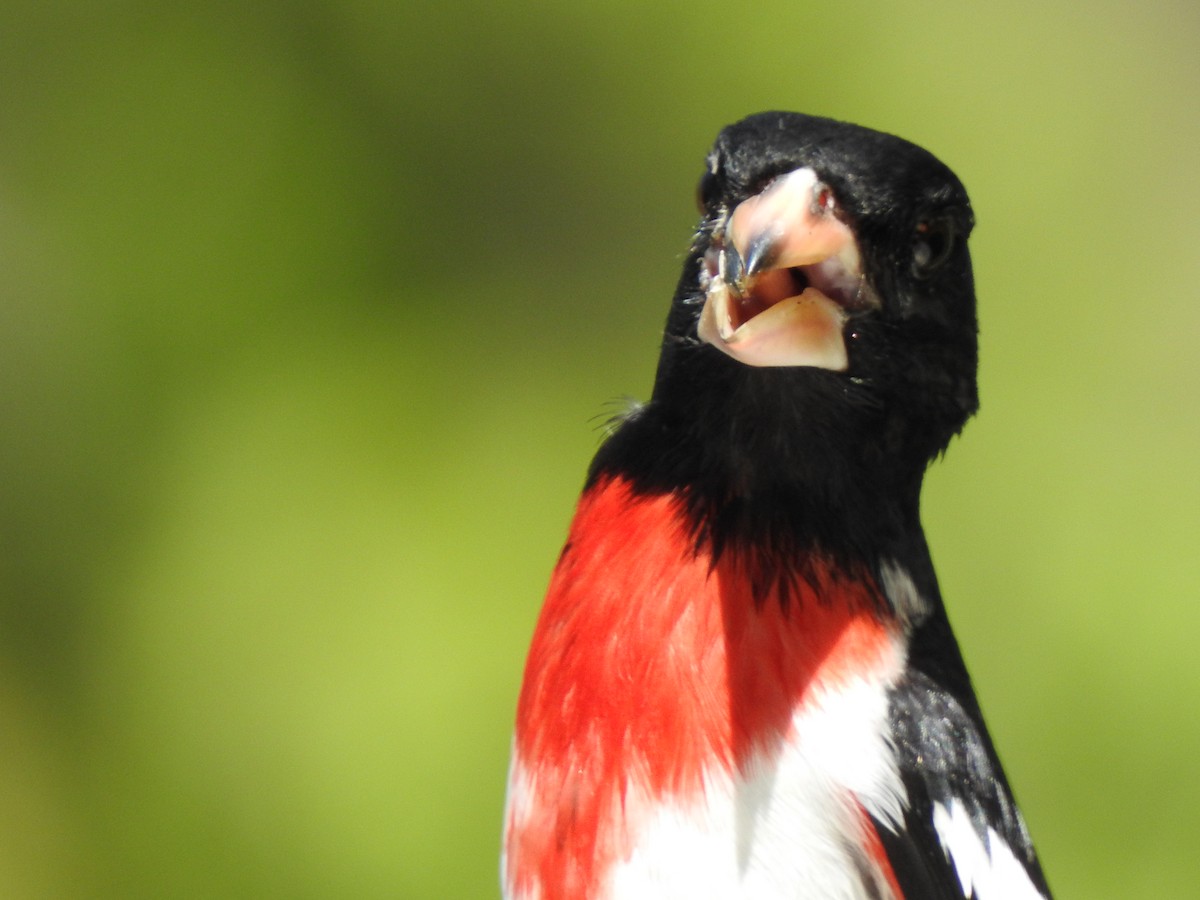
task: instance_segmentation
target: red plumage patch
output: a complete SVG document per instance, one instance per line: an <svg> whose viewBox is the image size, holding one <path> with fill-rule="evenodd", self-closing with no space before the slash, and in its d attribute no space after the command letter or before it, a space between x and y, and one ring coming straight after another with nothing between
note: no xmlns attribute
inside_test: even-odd
<svg viewBox="0 0 1200 900"><path fill-rule="evenodd" d="M751 549L730 546L715 564L707 550L697 551L682 504L675 496L638 494L622 479L605 479L582 497L563 553L552 578L530 650L517 715L515 757L529 792L511 813L506 832L507 878L517 893L539 884L544 897L587 897L612 862L629 855L644 798L686 797L702 790L704 773L717 765L740 770L754 756L769 758L790 731L793 716L819 686L835 686L848 676L880 667L895 625L883 615L874 582L860 574L840 572L821 560L807 560L804 577L785 575L786 603L775 586L756 599L751 583L780 585L779 578L764 579Z"/></svg>
<svg viewBox="0 0 1200 900"><path fill-rule="evenodd" d="M891 892L889 896L893 897L897 900L904 900L905 895L900 887L893 868L876 826L869 816L866 810L859 803L859 811L863 834L863 848L880 876L886 883Z"/></svg>

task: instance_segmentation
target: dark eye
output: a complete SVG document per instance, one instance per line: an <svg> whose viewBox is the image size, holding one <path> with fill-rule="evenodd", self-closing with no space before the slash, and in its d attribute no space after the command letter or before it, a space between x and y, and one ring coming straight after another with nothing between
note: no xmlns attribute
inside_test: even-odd
<svg viewBox="0 0 1200 900"><path fill-rule="evenodd" d="M912 258L913 274L920 279L928 277L946 262L953 252L957 231L953 220L946 218L934 218L921 221L917 226L914 235L912 250Z"/></svg>

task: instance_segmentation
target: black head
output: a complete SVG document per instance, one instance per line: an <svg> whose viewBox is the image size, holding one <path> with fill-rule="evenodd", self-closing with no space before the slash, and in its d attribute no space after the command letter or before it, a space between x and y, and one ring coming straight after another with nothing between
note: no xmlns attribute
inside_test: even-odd
<svg viewBox="0 0 1200 900"><path fill-rule="evenodd" d="M775 112L754 115L721 131L709 156L698 194L702 217L670 310L652 401L603 448L592 471L617 468L650 486L684 490L702 502L777 506L780 497L830 511L894 494L915 508L922 472L976 410L976 318L971 267L966 241L974 221L965 189L951 171L928 152L899 138L857 126L800 114ZM801 342L819 333L820 353L778 356L779 336L768 353L737 352L740 324L793 314ZM818 229L827 229L839 250L805 254Z"/></svg>

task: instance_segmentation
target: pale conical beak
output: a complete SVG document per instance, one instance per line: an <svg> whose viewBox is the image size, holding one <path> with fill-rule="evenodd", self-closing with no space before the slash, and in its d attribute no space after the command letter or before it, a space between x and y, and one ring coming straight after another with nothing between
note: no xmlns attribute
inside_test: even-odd
<svg viewBox="0 0 1200 900"><path fill-rule="evenodd" d="M852 312L879 305L861 271L861 258L855 234L838 213L836 198L810 168L802 168L775 179L760 193L740 203L729 216L724 230L715 235L706 261L707 295L698 326L699 337L741 362L756 366L814 366L843 372L849 367L842 327Z"/></svg>

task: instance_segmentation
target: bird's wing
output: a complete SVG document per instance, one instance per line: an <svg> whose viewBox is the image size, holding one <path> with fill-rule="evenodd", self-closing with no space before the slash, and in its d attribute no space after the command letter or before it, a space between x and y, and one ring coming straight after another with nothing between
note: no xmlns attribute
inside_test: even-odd
<svg viewBox="0 0 1200 900"><path fill-rule="evenodd" d="M1015 803L984 727L956 697L930 676L914 669L898 684L891 695L889 714L891 735L908 801L902 823L874 822L904 897L937 900L1046 900L1050 895L1023 819Z"/></svg>

